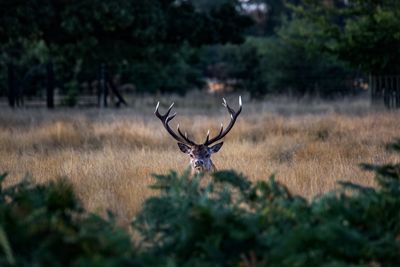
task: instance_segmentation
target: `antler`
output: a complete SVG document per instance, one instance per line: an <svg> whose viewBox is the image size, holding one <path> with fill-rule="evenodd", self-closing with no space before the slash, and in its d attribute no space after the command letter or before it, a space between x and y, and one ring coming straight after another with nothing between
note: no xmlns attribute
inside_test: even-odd
<svg viewBox="0 0 400 267"><path fill-rule="evenodd" d="M227 103L225 99L223 97L223 106L225 106L230 114L231 118L231 120L225 131L221 122L221 126L219 134L215 137L210 139L209 137L210 131L208 131L206 139L204 143L206 146L210 145L221 139L231 130L235 123L237 118L241 112L242 110L242 103L241 96L239 96L239 108L237 112L230 107Z"/></svg>
<svg viewBox="0 0 400 267"><path fill-rule="evenodd" d="M175 139L179 142L185 143L191 145L195 145L195 143L188 138L186 133L186 131L184 135L179 129L179 125L178 123L177 130L178 132L180 136L179 136L170 128L169 123L177 114L178 113L175 113L171 115L169 115L171 111L174 104L175 103L172 103L165 114L163 115L160 114L158 109L159 107L159 101L156 106L155 112L154 112L156 116L160 119L163 125L169 134Z"/></svg>

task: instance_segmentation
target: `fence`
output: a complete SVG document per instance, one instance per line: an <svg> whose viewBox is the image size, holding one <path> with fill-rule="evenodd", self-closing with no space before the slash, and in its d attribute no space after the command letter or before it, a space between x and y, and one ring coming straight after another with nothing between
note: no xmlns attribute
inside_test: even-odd
<svg viewBox="0 0 400 267"><path fill-rule="evenodd" d="M371 103L374 105L383 105L389 109L400 108L400 75L371 76L370 77L371 99Z"/></svg>
<svg viewBox="0 0 400 267"><path fill-rule="evenodd" d="M46 106L49 108L54 108L56 103L65 102L56 100L62 96L55 94L56 88L56 83L53 64L50 62L46 64L39 64L32 67L25 73L18 75L18 69L12 64L8 64L8 102L11 107L15 107L24 106L24 98L26 97L24 89L31 81L35 77L42 81L45 86L45 90ZM98 74L96 79L95 94L82 96L82 91L79 95L79 98L97 98L97 107L108 107L108 101L112 101L116 99L115 104L116 106L120 106L121 104L128 105L114 82L106 64L101 64L98 70ZM70 99L72 97L64 94L64 99ZM91 85L92 80L86 81ZM79 88L76 88L78 95ZM33 97L37 100L39 97Z"/></svg>

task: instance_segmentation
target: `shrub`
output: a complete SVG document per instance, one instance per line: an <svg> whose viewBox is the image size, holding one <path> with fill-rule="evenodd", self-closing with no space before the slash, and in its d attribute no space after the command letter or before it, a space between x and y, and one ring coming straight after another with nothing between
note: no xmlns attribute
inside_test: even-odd
<svg viewBox="0 0 400 267"><path fill-rule="evenodd" d="M14 265L19 266L118 266L125 265L134 266L133 256L135 251L132 245L129 235L124 231L116 227L112 219L106 220L94 214L89 214L85 212L76 197L69 182L63 179L44 185L36 185L26 179L17 185L1 189L0 202L0 247L4 253L0 253L0 266ZM6 177L2 174L1 181Z"/></svg>
<svg viewBox="0 0 400 267"><path fill-rule="evenodd" d="M376 172L377 188L365 187L346 182L341 182L341 189L318 197L311 201L291 194L287 188L272 177L255 183L250 182L243 176L232 171L215 172L211 178L198 176L190 177L188 171L182 175L172 172L166 175L156 175L154 189L159 190L159 194L146 200L142 209L132 223L132 229L141 235L133 241L128 231L118 228L112 215L102 218L83 209L66 178L44 185L37 185L26 179L16 185L0 189L0 266L400 266L400 164L383 166L363 165L365 169ZM400 139L391 149L400 150ZM6 178L2 174L0 182Z"/></svg>
<svg viewBox="0 0 400 267"><path fill-rule="evenodd" d="M153 187L160 190L160 194L147 200L133 225L143 235L142 244L148 257L154 254L174 262L176 266L249 266L252 261L257 264L252 266L400 266L400 164L383 166L363 165L365 169L375 171L377 175L378 188L364 187L350 183L341 182L342 189L327 194L308 202L302 197L294 196L281 184L272 177L267 181L249 182L246 178L231 171L218 172L213 175L213 179L205 184L200 175L190 179L187 173L180 177L174 171L168 175L155 176L157 181ZM392 147L397 149L400 142Z"/></svg>
<svg viewBox="0 0 400 267"><path fill-rule="evenodd" d="M263 80L265 85L258 88L253 88L253 90L262 90L258 93L266 93L270 92L301 97L306 96L327 98L331 98L352 95L358 93L362 90L357 90L352 86L352 82L356 75L355 71L344 62L325 52L321 52L310 39L310 34L315 32L314 26L311 24L299 19L293 19L277 30L277 36L266 38L253 38L248 41L258 48L261 58L258 79Z"/></svg>

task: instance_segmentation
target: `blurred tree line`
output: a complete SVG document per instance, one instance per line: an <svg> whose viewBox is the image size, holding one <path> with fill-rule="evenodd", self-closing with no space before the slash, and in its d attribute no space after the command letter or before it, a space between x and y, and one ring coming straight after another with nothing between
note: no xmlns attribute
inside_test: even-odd
<svg viewBox="0 0 400 267"><path fill-rule="evenodd" d="M248 91L255 97L269 93L281 93L299 97L306 96L334 97L359 94L369 75L392 75L399 74L400 58L400 2L392 0L367 1L358 0L250 0L244 4L248 14L252 17L255 24L247 30L247 37L245 43L238 45L218 45L213 47L214 62L219 68L215 76L230 79L239 79L237 85ZM219 55L218 60L214 55Z"/></svg>
<svg viewBox="0 0 400 267"><path fill-rule="evenodd" d="M0 28L1 64L3 70L12 65L17 69L17 78L26 95L36 95L44 92L37 89L43 87L44 64L54 63L57 85L64 93L79 94L82 82L96 81L100 64L105 62L113 76L117 75L122 83L132 83L138 92L177 92L182 94L191 89L204 87L206 80L211 79L230 85L233 89L249 91L254 98L269 93L281 93L295 96L314 95L332 97L358 93L353 84L354 79L370 73L398 73L400 53L398 47L400 32L399 2L394 0L364 1L328 0L324 1L308 0L153 0L137 2L126 0L111 1L89 0L56 1L46 0L20 1L0 0ZM0 94L4 95L7 91L7 71L1 71L0 76Z"/></svg>
<svg viewBox="0 0 400 267"><path fill-rule="evenodd" d="M195 67L197 46L218 43L241 43L244 39L242 31L252 23L249 18L238 13L233 2L225 1L218 5L199 10L191 1L155 0L137 2L128 0L108 1L88 0L62 1L35 0L30 2L5 0L0 3L0 37L2 66L13 64L21 70L19 80L24 81L27 75L32 74L32 66L38 66L50 61L54 63L57 75L62 87L68 87L68 84L96 78L96 69L100 63L105 63L112 69L113 73L125 76L136 85L139 90L149 92L180 91L200 85L201 76ZM2 72L2 88L4 92L5 73ZM28 87L32 84L23 84L21 86ZM38 68L38 77L42 69Z"/></svg>

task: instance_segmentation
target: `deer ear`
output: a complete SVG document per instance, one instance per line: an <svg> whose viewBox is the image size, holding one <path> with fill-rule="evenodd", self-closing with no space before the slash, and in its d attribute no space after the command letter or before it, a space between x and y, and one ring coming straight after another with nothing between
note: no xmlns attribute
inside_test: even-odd
<svg viewBox="0 0 400 267"><path fill-rule="evenodd" d="M221 143L216 144L211 147L210 148L210 153L215 153L219 151L223 144L223 142L219 142Z"/></svg>
<svg viewBox="0 0 400 267"><path fill-rule="evenodd" d="M191 149L188 145L181 143L177 143L179 147L180 150L184 153L189 154Z"/></svg>

